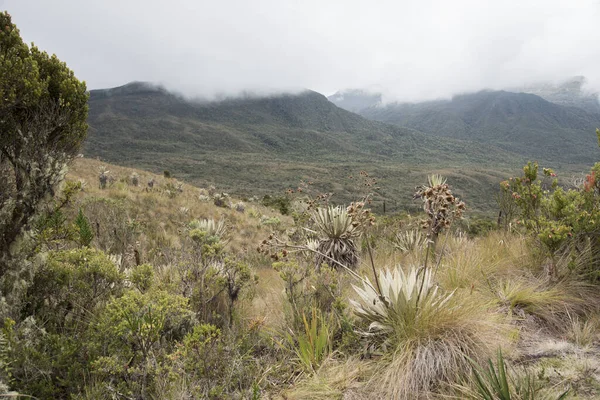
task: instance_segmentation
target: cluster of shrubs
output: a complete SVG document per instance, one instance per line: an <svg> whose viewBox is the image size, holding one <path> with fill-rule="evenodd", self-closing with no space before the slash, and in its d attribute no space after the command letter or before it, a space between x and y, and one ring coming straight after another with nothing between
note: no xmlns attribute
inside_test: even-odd
<svg viewBox="0 0 600 400"><path fill-rule="evenodd" d="M141 232L116 201L100 198L73 200L78 184L68 183L53 209L40 218L36 226L36 263L20 299L2 309L0 376L1 387L41 398L113 398L117 396L132 398L259 398L261 393L315 374L332 357L356 355L383 357L371 383L376 385L379 395L403 398L436 390L441 382L453 383L457 376L478 376L479 391L491 390L478 364L492 354L489 337L500 339L471 300L439 286L436 276L448 233L459 226L466 205L455 197L444 179L433 175L414 197L422 202L424 213L420 218L403 218L403 229L393 230L392 243L399 253L419 256L413 265L377 265L372 256L382 235L368 206L370 194L346 207L329 205L327 196L308 200L308 205L294 209L294 226L286 230L278 229L282 221L275 216L260 222L273 231L258 245L258 251L277 272L284 285L283 320L278 328L263 330L263 320L242 320L244 305L250 305L256 283L255 268L244 255L228 251L231 228L224 220L193 219L179 229L178 243L163 245L151 264L142 262L131 248ZM597 228L600 185L595 178L600 165L594 167L580 189L562 190L549 169L540 180L536 163L525 166L524 175L501 183L501 190L509 194L503 207L508 225L535 239L550 262L547 273L551 280L562 278L555 265L556 259L585 251L593 255L598 245ZM596 281L599 269L593 258L575 273ZM477 222L470 235L491 230L489 222ZM361 259L371 268L367 275L360 269ZM212 189L212 200L224 197ZM253 208L248 214L259 216ZM505 361L499 356L500 369Z"/></svg>
<svg viewBox="0 0 600 400"><path fill-rule="evenodd" d="M198 398L246 397L258 390L255 378L264 367L255 364L253 356L255 351L262 351L252 331L245 328L237 312L239 301L251 298L256 280L251 268L242 258L227 251L228 231L225 221L194 220L180 230L180 246L162 247L162 253L171 253L153 265L141 262L138 255L128 259L129 245L136 242L140 232L125 215L120 202L103 198L87 198L76 202L72 196L68 202L56 202L55 207L36 223L36 263L18 301L4 304L0 329L0 387L13 393L31 394L42 399L69 398L171 398L183 395ZM70 190L79 184L69 183L64 190Z"/></svg>

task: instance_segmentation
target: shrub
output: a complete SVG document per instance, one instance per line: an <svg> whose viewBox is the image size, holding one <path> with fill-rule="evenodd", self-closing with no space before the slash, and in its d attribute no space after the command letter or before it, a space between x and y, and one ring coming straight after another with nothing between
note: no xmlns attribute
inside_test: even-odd
<svg viewBox="0 0 600 400"><path fill-rule="evenodd" d="M600 163L595 164L580 187L565 190L559 187L555 172L548 168L544 168L542 176L540 177L538 164L529 162L523 169L523 175L501 182L501 192L510 197L515 210L514 226L520 226L535 237L542 249L544 249L550 261L547 265L547 273L551 279L558 279L557 259L571 252L577 256L580 248L591 245L594 253L600 252L600 238L598 234L600 226L600 181L597 177L600 170ZM597 257L583 269L576 272L587 275L589 279L596 280L600 275Z"/></svg>
<svg viewBox="0 0 600 400"><path fill-rule="evenodd" d="M154 278L154 269L152 265L146 264L141 264L133 267L130 273L130 280L133 285L141 292L146 292L152 287Z"/></svg>
<svg viewBox="0 0 600 400"><path fill-rule="evenodd" d="M257 383L257 377L269 369L269 365L262 365L256 360L253 348L254 344L249 335L235 337L226 331L207 323L203 323L196 326L185 336L183 340L168 357L170 365L168 369L174 378L184 382L186 398L218 399L231 398L255 398L260 389Z"/></svg>
<svg viewBox="0 0 600 400"><path fill-rule="evenodd" d="M96 348L91 351L91 366L93 376L103 383L107 394L117 391L138 398L148 398L154 390L155 382L166 357L193 327L195 321L194 314L190 309L188 299L160 290L151 290L145 293L129 291L119 298L113 299L96 319L92 327L92 334Z"/></svg>
<svg viewBox="0 0 600 400"><path fill-rule="evenodd" d="M12 256L8 249L18 239L49 196L53 195L55 187L63 180L67 165L77 153L87 133L88 96L85 83L79 81L71 70L54 55L50 56L33 45L29 47L22 39L8 12L0 12L0 47L2 51L2 62L0 66L0 133L0 188L0 276L4 276L8 269Z"/></svg>
<svg viewBox="0 0 600 400"><path fill-rule="evenodd" d="M51 332L61 332L65 329L81 329L81 324L85 325L89 313L121 291L124 277L104 253L95 249L83 248L81 249L49 252L47 261L35 275L32 284L27 293L28 300L27 315L33 315L39 320L44 322L45 329Z"/></svg>
<svg viewBox="0 0 600 400"><path fill-rule="evenodd" d="M492 322L480 300L473 298L462 299L451 293L442 293L434 283L430 272L421 270L421 278L414 267L407 275L398 266L393 272L381 270L374 286L366 277L363 281L362 288L354 287L361 299L351 302L357 315L369 324L369 330L363 334L367 341L383 350L387 361L379 364L372 382L374 391L382 397L405 399L412 399L415 393L428 394L438 383L455 381L457 373L470 371L469 357L478 359L488 353L487 343L498 339L496 325Z"/></svg>
<svg viewBox="0 0 600 400"><path fill-rule="evenodd" d="M279 211L283 215L288 215L291 210L291 198L288 196L278 196L274 197L269 195L265 195L261 202L264 206L273 208Z"/></svg>
<svg viewBox="0 0 600 400"><path fill-rule="evenodd" d="M91 197L84 200L81 207L95 234L95 246L109 254L113 254L120 255L124 261L128 253L131 254L134 245L139 233L139 224L135 219L131 218L125 202L120 200L114 200L106 198Z"/></svg>
<svg viewBox="0 0 600 400"><path fill-rule="evenodd" d="M277 228L281 225L281 219L275 216L271 217L262 216L260 220L261 225L270 226Z"/></svg>

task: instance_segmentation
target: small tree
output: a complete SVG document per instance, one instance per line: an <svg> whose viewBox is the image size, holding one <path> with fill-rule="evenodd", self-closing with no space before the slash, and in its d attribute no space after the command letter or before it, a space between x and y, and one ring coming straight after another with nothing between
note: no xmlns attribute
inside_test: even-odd
<svg viewBox="0 0 600 400"><path fill-rule="evenodd" d="M78 241L81 247L85 247L89 246L94 236L90 225L88 220L83 213L81 209L79 209L79 212L75 220L75 224L78 230Z"/></svg>
<svg viewBox="0 0 600 400"><path fill-rule="evenodd" d="M10 248L23 229L27 227L40 204L47 196L52 195L55 187L64 177L66 165L77 153L87 131L87 96L85 83L78 80L70 69L54 55L50 56L33 45L29 47L22 40L8 13L0 11L0 188L0 277L6 272L10 256Z"/></svg>

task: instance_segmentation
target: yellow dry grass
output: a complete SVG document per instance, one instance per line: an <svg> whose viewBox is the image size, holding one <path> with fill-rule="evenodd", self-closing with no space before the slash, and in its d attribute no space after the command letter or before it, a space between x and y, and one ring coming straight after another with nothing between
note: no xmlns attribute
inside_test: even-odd
<svg viewBox="0 0 600 400"><path fill-rule="evenodd" d="M571 276L559 282L550 282L545 278L541 260L526 238L514 234L492 233L485 237L470 239L441 236L437 248L438 258L429 259L429 265L437 271L435 281L447 292L455 291L449 311L429 320L420 335L408 339L394 351L373 359L362 359L357 355L336 355L324 363L314 375L305 377L284 394L284 398L309 399L417 398L416 391L427 397L444 390L441 381L453 382L456 371L469 369L463 356L467 354L481 360L501 346L508 357L515 358L527 356L531 348L518 343L527 335L521 334L525 314L536 316L536 323L550 325L549 334L563 335L579 346L592 347L598 344L598 325L592 317L587 317L600 302L598 293ZM261 215L281 218L283 227L291 225L291 219L256 203L247 203L245 214L226 208L219 208L199 196L207 191L184 183L181 192L172 197L164 193L164 187L171 180L149 172L109 165L96 160L78 159L72 165L67 179L87 182L80 200L99 197L117 200L125 205L129 217L143 224L145 233L138 238L139 246L149 252L155 246L178 246L181 231L190 220L204 218L227 219L232 234L228 250L245 258L259 279L252 298L240 307L240 318L250 326L264 326L276 330L284 328L286 301L282 281L277 272L271 269L269 260L254 251L257 244L269 234L270 229L260 224ZM417 250L402 254L379 237L378 245L374 254L376 269L397 265L422 265L425 253ZM98 174L101 166L105 166L115 178L114 184L105 190L98 188ZM364 253L357 273L374 279L369 257ZM173 272L168 267L156 270L156 279L166 286L173 278ZM135 172L139 177L139 187L132 186L127 179ZM342 290L345 298L353 296L352 290L348 287ZM146 183L152 178L156 181L154 188L149 190ZM562 322L565 330L557 334L557 327ZM539 328L538 324L530 329L529 336Z"/></svg>
<svg viewBox="0 0 600 400"><path fill-rule="evenodd" d="M233 209L217 207L211 201L202 201L200 195L205 194L207 190L183 183L181 192L172 197L165 194L164 187L169 182L174 182L175 178L166 179L162 176L145 171L108 164L92 159L78 158L71 164L67 179L84 183L84 190L78 199L103 198L121 201L125 205L129 217L145 225L143 231L138 240L140 249L148 249L162 245L166 248L179 246L181 231L191 220L209 218L226 220L231 234L231 239L227 246L230 253L241 255L251 266L259 279L252 301L242 307L242 317L250 322L263 318L266 325L277 326L283 321L283 285L277 273L270 268L270 261L257 253L255 249L258 243L270 233L270 228L260 225L260 216L280 218L284 224L291 224L291 218L281 215L276 211L263 206L256 202L248 203L244 214ZM169 267L156 269L156 279L162 285L167 285L174 280L174 273ZM98 178L101 168L106 168L115 179L114 183L105 189L100 189ZM139 183L138 187L131 185L130 178L135 172L138 176ZM147 182L153 178L155 182L153 189L148 188ZM238 203L237 199L232 199L232 203Z"/></svg>

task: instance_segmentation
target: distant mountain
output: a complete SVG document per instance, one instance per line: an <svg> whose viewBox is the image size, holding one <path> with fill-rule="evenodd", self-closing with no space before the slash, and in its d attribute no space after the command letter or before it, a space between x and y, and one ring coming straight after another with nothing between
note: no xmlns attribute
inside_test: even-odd
<svg viewBox="0 0 600 400"><path fill-rule="evenodd" d="M322 95L312 91L268 97L244 97L211 102L201 102L191 101L158 87L136 82L118 88L91 91L89 121L92 133L87 147L101 153L103 148L110 150L101 155L109 157L116 151L125 152L124 142L151 143L164 152L192 150L201 152L216 151L264 152L283 155L316 156L321 155L325 157L348 153L368 155L391 155L405 153L409 144L413 146L416 141L429 139L422 134L406 128L400 128L371 121L335 106Z"/></svg>
<svg viewBox="0 0 600 400"><path fill-rule="evenodd" d="M600 114L590 113L581 108L559 105L532 94L501 91L481 91L481 92L456 96L450 100L431 101L420 103L396 103L383 106L376 106L361 110L360 114L370 119L397 125L444 137L470 140L499 147L506 151L553 164L560 163L572 164L591 163L598 160L599 152L594 128L600 127Z"/></svg>
<svg viewBox="0 0 600 400"><path fill-rule="evenodd" d="M591 91L585 91L583 88L586 81L585 77L581 76L577 76L558 84L548 83L543 83L525 86L515 90L518 91L534 94L539 96L550 102L561 105L581 108L592 113L600 113L600 93Z"/></svg>
<svg viewBox="0 0 600 400"><path fill-rule="evenodd" d="M339 91L327 98L330 101L340 108L357 113L364 109L371 107L380 105L382 102L382 95L379 93L374 93L362 90L354 89Z"/></svg>
<svg viewBox="0 0 600 400"><path fill-rule="evenodd" d="M494 207L491 193L497 189L497 182L526 159L494 146L467 140L437 137L408 128L372 121L338 107L321 94L310 91L266 97L247 96L216 101L191 101L157 86L136 82L118 88L90 91L89 132L85 147L85 156L99 157L111 162L158 171L169 170L176 176L198 184L215 184L224 190L242 194L261 194L279 192L288 187L294 187L302 179L317 181L320 189L338 193L338 201L347 201L356 195L355 183L347 177L365 169L378 177L382 188L380 199L388 202L388 210L409 204L414 187L425 180L427 173L437 171L456 178L457 193L467 195L468 188L472 194L471 204L474 209L488 210Z"/></svg>

